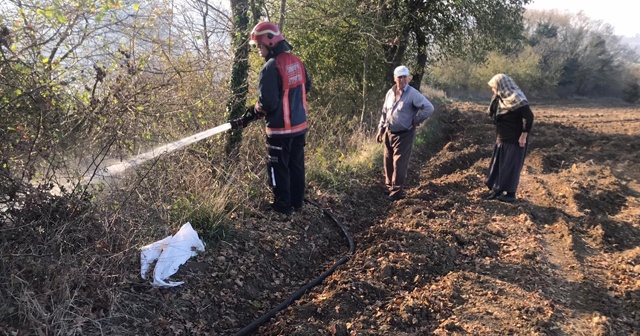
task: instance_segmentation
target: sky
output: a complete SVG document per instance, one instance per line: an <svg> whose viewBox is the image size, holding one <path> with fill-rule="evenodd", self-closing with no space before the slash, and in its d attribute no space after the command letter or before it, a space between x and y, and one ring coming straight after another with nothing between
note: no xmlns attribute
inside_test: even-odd
<svg viewBox="0 0 640 336"><path fill-rule="evenodd" d="M614 27L614 34L619 35L633 37L640 33L639 15L640 9L640 3L636 0L535 0L530 4L525 8L538 10L555 9L575 13L582 11L589 17L596 20L600 20L609 24Z"/></svg>

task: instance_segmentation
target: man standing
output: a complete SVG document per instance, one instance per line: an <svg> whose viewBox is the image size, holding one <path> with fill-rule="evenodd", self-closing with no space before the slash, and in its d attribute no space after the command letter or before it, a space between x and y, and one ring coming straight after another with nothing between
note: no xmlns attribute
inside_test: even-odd
<svg viewBox="0 0 640 336"><path fill-rule="evenodd" d="M388 199L393 201L405 198L404 185L407 174L410 156L415 138L415 129L433 114L434 107L421 92L408 85L410 72L406 66L399 66L394 71L394 78L395 84L386 94L376 138L378 142L384 142L384 164L385 184L388 190Z"/></svg>
<svg viewBox="0 0 640 336"><path fill-rule="evenodd" d="M298 57L290 53L292 47L285 39L278 26L270 22L260 22L253 29L250 35L250 43L256 47L261 57L265 58L265 63L260 72L258 86L259 97L255 107L257 113L265 117L266 128L268 159L267 165L269 182L273 189L274 195L274 202L270 204L273 210L287 215L291 214L293 209L300 210L303 205L305 189L305 169L304 156L305 136L308 129L306 110L307 112L306 94L311 90L311 82L302 63Z"/></svg>

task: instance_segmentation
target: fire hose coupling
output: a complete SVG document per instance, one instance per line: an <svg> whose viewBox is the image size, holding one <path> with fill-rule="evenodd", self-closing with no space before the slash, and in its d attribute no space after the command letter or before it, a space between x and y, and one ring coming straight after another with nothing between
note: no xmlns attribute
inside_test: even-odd
<svg viewBox="0 0 640 336"><path fill-rule="evenodd" d="M242 117L235 119L229 121L233 130L237 130L241 129L245 127L251 122L257 119L258 118L258 114L256 111L254 106L250 106L252 107L248 107Z"/></svg>

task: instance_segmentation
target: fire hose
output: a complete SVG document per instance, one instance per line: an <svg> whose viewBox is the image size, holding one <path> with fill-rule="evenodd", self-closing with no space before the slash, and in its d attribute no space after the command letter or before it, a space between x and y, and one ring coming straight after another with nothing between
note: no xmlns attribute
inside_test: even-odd
<svg viewBox="0 0 640 336"><path fill-rule="evenodd" d="M333 264L332 266L317 277L299 289L281 303L259 318L236 333L235 336L244 336L253 334L258 328L267 322L279 312L288 307L314 287L322 283L322 281L330 275L341 265L347 262L355 252L355 244L352 237L344 225L333 216L333 214L316 202L305 198L305 202L312 204L322 210L324 214L328 216L340 229L347 240L349 245L349 253Z"/></svg>

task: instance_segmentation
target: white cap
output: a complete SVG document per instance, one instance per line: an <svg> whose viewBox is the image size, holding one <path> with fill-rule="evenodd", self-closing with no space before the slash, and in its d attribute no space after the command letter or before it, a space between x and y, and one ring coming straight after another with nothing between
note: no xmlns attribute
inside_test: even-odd
<svg viewBox="0 0 640 336"><path fill-rule="evenodd" d="M402 76L409 76L410 74L409 69L405 66L398 66L394 71L394 77L396 78Z"/></svg>

